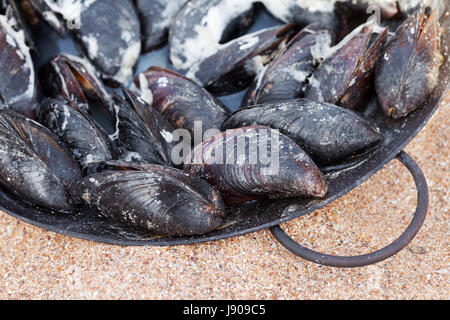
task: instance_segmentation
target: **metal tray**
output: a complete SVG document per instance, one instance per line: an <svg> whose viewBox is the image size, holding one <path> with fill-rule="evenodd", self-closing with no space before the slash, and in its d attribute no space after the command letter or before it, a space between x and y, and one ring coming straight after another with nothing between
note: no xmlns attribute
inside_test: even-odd
<svg viewBox="0 0 450 320"><path fill-rule="evenodd" d="M291 251L309 260L326 265L345 267L352 267L365 265L380 261L398 252L416 235L425 218L428 207L428 190L425 179L418 166L402 151L420 131L449 94L448 80L450 67L448 61L442 67L439 85L419 109L400 121L392 121L383 115L375 97L370 102L363 115L379 128L384 138L382 144L363 157L360 162L343 163L341 167L326 168L329 187L329 191L324 199L316 200L301 198L255 201L228 208L225 227L205 235L192 237L168 237L136 231L124 225L99 218L96 211L88 208L83 208L81 213L73 215L64 215L27 207L9 197L7 193L0 191L0 209L14 217L32 225L67 236L109 244L129 246L170 246L191 244L212 241L239 236L269 228L278 240ZM419 201L416 216L410 227L401 239L386 249L371 255L353 258L345 257L341 258L323 255L310 251L293 242L281 229L279 225L322 208L362 184L397 156L413 174L419 190ZM61 39L47 26L42 25L36 32L36 42L40 55L36 63L38 67L52 55L59 52L77 54L75 47L70 39ZM153 64L170 68L166 48L142 56L138 64L136 73L143 71ZM250 32L279 23L262 11ZM220 99L233 110L237 110L244 92Z"/></svg>

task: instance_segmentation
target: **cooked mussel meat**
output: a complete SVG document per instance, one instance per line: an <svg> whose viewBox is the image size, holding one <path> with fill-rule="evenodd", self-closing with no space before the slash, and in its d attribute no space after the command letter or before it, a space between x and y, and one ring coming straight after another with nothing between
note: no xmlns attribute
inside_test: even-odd
<svg viewBox="0 0 450 320"><path fill-rule="evenodd" d="M155 165L148 165L137 171L135 166L130 170L111 171L107 170L100 173L89 175L77 185L78 195L88 204L96 208L105 216L111 219L124 222L136 228L149 231L158 234L173 236L198 235L213 231L223 224L225 213L225 207L218 193L208 184L179 170ZM127 169L125 166L120 169Z"/></svg>
<svg viewBox="0 0 450 320"><path fill-rule="evenodd" d="M163 45L167 40L169 28L177 14L187 1L188 0L154 0L150 1L146 0L136 0L136 4L142 27L143 51L149 51Z"/></svg>
<svg viewBox="0 0 450 320"><path fill-rule="evenodd" d="M230 113L227 107L204 89L189 79L172 71L157 67L152 67L140 74L135 78L134 83L136 87L141 93L141 97L145 100L163 115L175 129L187 129L194 137L195 122L199 122L205 130L214 129L219 129L226 118Z"/></svg>
<svg viewBox="0 0 450 320"><path fill-rule="evenodd" d="M126 89L123 89L125 98L116 97L116 104L120 106L119 119L119 140L122 147L126 150L125 159L140 163L157 164L171 166L172 134L174 129L162 115L134 93Z"/></svg>
<svg viewBox="0 0 450 320"><path fill-rule="evenodd" d="M375 129L371 127L367 121L352 111L329 104L306 99L297 99L271 104L263 104L240 109L231 115L224 123L222 127L223 131L231 129L256 125L268 126L279 131L289 137L295 142L319 165L323 166L337 163L372 147L382 138Z"/></svg>
<svg viewBox="0 0 450 320"><path fill-rule="evenodd" d="M0 185L4 191L11 194L19 201L31 206L52 210L69 212L73 210L75 202L71 196L73 184L81 179L81 173L78 165L70 152L59 138L47 129L36 122L10 110L0 110Z"/></svg>
<svg viewBox="0 0 450 320"><path fill-rule="evenodd" d="M101 74L103 78L113 84L117 83L126 84L132 78L133 68L139 57L141 50L141 40L140 25L136 10L131 0L29 0L33 7L41 13L44 19L59 30L70 30L80 50L93 64Z"/></svg>
<svg viewBox="0 0 450 320"><path fill-rule="evenodd" d="M375 65L379 58L383 49L384 43L387 37L387 29L379 27L373 20L362 25L356 29L338 44L330 50L330 56L322 63L309 80L309 84L306 90L305 97L322 102L330 103L351 109L363 105L370 93L370 89L373 82Z"/></svg>
<svg viewBox="0 0 450 320"><path fill-rule="evenodd" d="M48 98L41 103L38 114L39 121L57 135L68 147L72 152L75 158L82 167L90 163L109 160L114 160L118 158L119 153L109 136L95 121L84 108L75 102L71 102L61 97L56 99Z"/></svg>
<svg viewBox="0 0 450 320"><path fill-rule="evenodd" d="M420 9L400 26L391 42L387 46L377 66L375 83L378 99L385 114L395 119L401 118L416 110L432 91L438 83L439 69L441 62L439 21L434 12L428 9Z"/></svg>
<svg viewBox="0 0 450 320"><path fill-rule="evenodd" d="M287 42L292 32L294 25L287 25L287 26L268 28L239 38L221 46L216 52L194 64L187 73L187 77L195 81L203 86L209 91L217 95L225 95L234 93L245 89L255 77L260 69L270 61L271 57L279 48L279 47Z"/></svg>
<svg viewBox="0 0 450 320"><path fill-rule="evenodd" d="M6 5L4 14L0 14L0 101L5 105L31 119L35 119L36 115L36 111L39 101L38 81L35 72L26 31L10 5Z"/></svg>
<svg viewBox="0 0 450 320"><path fill-rule="evenodd" d="M277 198L301 196L314 197L324 197L328 189L326 179L308 155L289 138L270 128L261 126L229 130L211 138L196 146L192 152L186 157L184 169L188 173L201 178L205 180L218 190L227 205L239 203L266 197Z"/></svg>

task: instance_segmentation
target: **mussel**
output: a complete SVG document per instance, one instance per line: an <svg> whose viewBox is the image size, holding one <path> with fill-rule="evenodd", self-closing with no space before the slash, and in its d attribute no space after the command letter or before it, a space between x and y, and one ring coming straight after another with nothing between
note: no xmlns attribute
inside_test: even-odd
<svg viewBox="0 0 450 320"><path fill-rule="evenodd" d="M330 24L336 17L334 11L334 1L326 0L305 1L293 0L284 0L280 1L266 0L261 0L261 1L269 12L276 18L285 23L291 23L296 22L301 26L305 26L312 23Z"/></svg>
<svg viewBox="0 0 450 320"><path fill-rule="evenodd" d="M435 11L422 8L409 18L400 26L391 42L387 46L382 57L377 65L375 82L378 99L385 114L395 119L402 118L418 108L423 101L433 90L438 83L439 69L441 62L439 21Z"/></svg>
<svg viewBox="0 0 450 320"><path fill-rule="evenodd" d="M96 75L96 71L92 65L85 59L71 55L65 54L59 54L52 57L41 69L39 73L42 81L43 90L48 96L55 97L61 96L75 103L84 104L86 108L89 108L88 104L89 102L88 98L93 98L98 100L106 106L111 105L112 99L101 81Z"/></svg>
<svg viewBox="0 0 450 320"><path fill-rule="evenodd" d="M119 141L122 147L126 150L125 159L139 163L158 164L168 166L172 166L171 157L171 151L173 146L172 139L173 128L162 115L134 93L126 89L123 89L125 98L116 97L116 104L120 106L119 119Z"/></svg>
<svg viewBox="0 0 450 320"><path fill-rule="evenodd" d="M435 10L439 10L442 14L445 10L445 6L448 5L448 2L443 0L398 0L397 2L401 13L405 16L410 16L414 14L418 9L423 8L431 7Z"/></svg>
<svg viewBox="0 0 450 320"><path fill-rule="evenodd" d="M324 197L328 189L326 179L319 169L307 154L289 138L270 128L261 126L256 126L230 130L213 137L196 146L192 152L186 157L184 170L190 174L205 180L218 190L227 205L249 201L266 197L272 198L295 197L293 196Z"/></svg>
<svg viewBox="0 0 450 320"><path fill-rule="evenodd" d="M216 52L192 65L186 76L191 79L202 85L209 91L217 95L225 95L234 93L246 88L256 76L261 68L271 60L271 55L278 50L279 46L288 42L289 36L292 32L294 25L285 25L287 26L269 28L241 37L219 47Z"/></svg>
<svg viewBox="0 0 450 320"><path fill-rule="evenodd" d="M257 76L243 101L244 106L294 99L302 96L308 79L313 73L318 65L322 60L333 44L335 36L332 31L322 30L320 26L314 24L309 26L300 32L288 43L286 47L277 54L271 63L266 66ZM316 32L315 28L319 29Z"/></svg>
<svg viewBox="0 0 450 320"><path fill-rule="evenodd" d="M109 136L95 121L84 108L75 102L71 102L61 97L56 99L50 98L45 99L40 105L38 116L40 122L61 138L69 148L80 165L82 167L90 163L109 160L114 160L118 158L119 153Z"/></svg>
<svg viewBox="0 0 450 320"><path fill-rule="evenodd" d="M330 56L322 63L309 80L309 84L306 90L305 97L322 102L330 103L351 109L361 106L369 94L373 81L375 65L382 52L387 36L387 28L381 28L373 21L369 21L356 29L338 44L330 50Z"/></svg>
<svg viewBox="0 0 450 320"><path fill-rule="evenodd" d="M379 19L390 19L400 15L401 12L398 0L382 0L384 1L376 0L336 0L336 8L338 12L347 18L362 17L365 19L369 14L375 13L380 15ZM408 0L409 3L414 1Z"/></svg>
<svg viewBox="0 0 450 320"><path fill-rule="evenodd" d="M251 24L254 11L253 1L249 0L191 0L183 7L174 20L170 29L169 40L170 60L176 69L187 70L195 63L215 53L220 44L229 41L231 37L235 37L244 33Z"/></svg>
<svg viewBox="0 0 450 320"><path fill-rule="evenodd" d="M13 24L14 24L13 28L16 30L22 30L24 34L24 41L31 50L36 50L32 32L31 28L29 24L28 17L24 8L25 6L21 1L13 0L2 0L0 3L0 13L6 16L10 20L14 20Z"/></svg>
<svg viewBox="0 0 450 320"><path fill-rule="evenodd" d="M136 10L131 0L29 0L33 7L42 14L43 18L59 31L70 30L80 50L95 66L105 80L112 84L125 84L131 79L134 67L139 57L141 50L141 40L140 25Z"/></svg>
<svg viewBox="0 0 450 320"><path fill-rule="evenodd" d="M159 234L174 236L182 236L203 234L215 230L224 223L225 207L218 193L208 184L179 170L155 165L149 165L138 167L133 164L130 168L125 165L119 166L115 164L111 166L104 166L104 172L89 175L77 185L78 195L88 204L96 208L105 216L113 220L124 222L133 227Z"/></svg>
<svg viewBox="0 0 450 320"><path fill-rule="evenodd" d="M380 141L381 137L376 130L371 127L367 121L352 111L329 104L306 99L299 99L269 104L263 104L240 109L231 115L224 123L222 127L223 131L231 129L256 125L264 125L278 130L293 140L313 159L315 163L321 166L333 164L346 159L372 147Z"/></svg>
<svg viewBox="0 0 450 320"><path fill-rule="evenodd" d="M18 16L16 11L12 5L8 4L4 7L4 14L0 14L0 64L1 68L0 83L0 101L1 103L31 119L35 119L37 106L38 106L40 97L38 83L31 55L29 38L24 26Z"/></svg>
<svg viewBox="0 0 450 320"><path fill-rule="evenodd" d="M48 96L56 98L62 96L79 107L84 109L89 113L100 112L103 117L108 119L108 123L104 122L110 132L110 136L115 141L118 137L118 128L119 118L118 120L119 107L114 102L111 94L107 91L102 82L96 75L96 71L92 65L85 59L71 55L60 55L53 56L42 68L39 73L41 81L43 84L44 91Z"/></svg>
<svg viewBox="0 0 450 320"><path fill-rule="evenodd" d="M223 122L230 113L226 106L204 89L189 79L181 75L169 70L157 67L152 67L140 74L135 78L134 83L136 87L141 93L141 97L145 100L163 115L175 129L186 129L194 136L195 122L199 122L205 130L214 129L219 129Z"/></svg>
<svg viewBox="0 0 450 320"><path fill-rule="evenodd" d="M45 209L66 212L72 212L76 201L71 197L73 184L81 179L81 173L78 165L70 152L59 138L47 129L36 122L10 110L0 110L0 185L4 191L11 194L19 201L33 207L37 206Z"/></svg>
<svg viewBox="0 0 450 320"><path fill-rule="evenodd" d="M176 17L170 31L169 41L170 59L175 68L183 70L188 70L196 63L216 53L221 46L229 41L237 38L244 33L252 23L256 5L262 3L273 16L285 23L296 23L300 26L305 26L311 23L320 23L324 25L335 24L337 18L334 12L334 1L325 0L311 1L285 0L281 1L265 0L190 0L182 9Z"/></svg>
<svg viewBox="0 0 450 320"><path fill-rule="evenodd" d="M167 41L169 28L177 14L187 1L188 0L154 0L150 1L146 0L136 0L136 4L142 27L143 51L149 51L162 45Z"/></svg>

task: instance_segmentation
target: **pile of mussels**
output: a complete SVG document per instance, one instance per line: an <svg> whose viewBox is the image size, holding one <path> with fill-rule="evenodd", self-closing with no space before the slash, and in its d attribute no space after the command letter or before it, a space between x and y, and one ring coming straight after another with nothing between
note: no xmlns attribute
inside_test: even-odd
<svg viewBox="0 0 450 320"><path fill-rule="evenodd" d="M29 0L15 1L1 0L0 5L0 188L25 205L46 210L50 214L76 214L86 205L93 207L105 217L156 233L177 236L203 234L219 228L223 224L227 206L264 198L305 197L325 197L328 188L326 178L320 168L350 159L375 147L383 138L383 133L360 115L374 90L385 116L400 119L417 109L437 85L439 69L444 58L441 53L441 32L440 17L447 13L443 0L422 6L425 1L323 0L319 1L229 0ZM47 22L63 36L72 36L82 57L60 54L53 57L39 70L35 70L32 57L37 54L32 35L40 20ZM278 137L279 169L276 174L262 174L262 164L252 162L247 158L224 164L209 161L217 150L227 150L227 156L246 152L264 130ZM217 128L219 132L204 141L199 141L181 163L174 163L172 155L177 152L174 132L178 129L194 135L197 121L207 128ZM173 71L154 66L138 75L127 89L140 55L168 43ZM258 10L265 10L285 24L246 35ZM217 97L237 92L249 88L240 108L233 114ZM115 132L109 132L92 117L94 105L106 114ZM382 24L372 18L367 21L367 11L377 5Z"/></svg>

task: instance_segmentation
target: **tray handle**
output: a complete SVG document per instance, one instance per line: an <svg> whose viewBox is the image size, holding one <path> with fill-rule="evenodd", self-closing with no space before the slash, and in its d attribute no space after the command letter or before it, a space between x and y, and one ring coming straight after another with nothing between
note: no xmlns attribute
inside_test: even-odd
<svg viewBox="0 0 450 320"><path fill-rule="evenodd" d="M429 193L426 179L422 171L415 161L407 154L402 151L396 158L410 171L414 179L418 193L418 198L416 211L412 220L409 226L406 230L396 241L384 248L369 254L351 257L323 254L309 249L301 245L288 236L279 225L269 229L274 237L287 249L296 255L311 262L326 266L344 268L351 268L362 267L377 263L387 259L398 253L408 245L415 237L421 228L425 220L427 214L429 203Z"/></svg>

